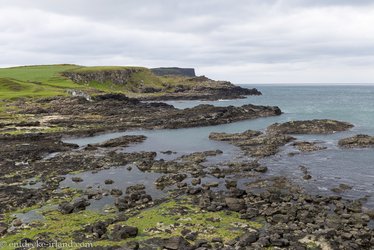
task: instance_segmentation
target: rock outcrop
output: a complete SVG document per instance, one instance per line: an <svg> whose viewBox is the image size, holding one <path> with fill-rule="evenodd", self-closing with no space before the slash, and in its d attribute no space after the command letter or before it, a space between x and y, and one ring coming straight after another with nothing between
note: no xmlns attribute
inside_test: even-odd
<svg viewBox="0 0 374 250"><path fill-rule="evenodd" d="M333 120L323 119L321 120L317 119L312 120L298 121L293 121L282 123L283 124L276 123L268 127L267 130L268 133L296 134L329 134L337 132L346 131L352 128L353 126L352 124L345 122Z"/></svg>
<svg viewBox="0 0 374 250"><path fill-rule="evenodd" d="M115 84L122 85L127 84L131 78L133 74L145 70L142 68L137 68L130 68L111 70L93 70L71 71L67 71L60 73L64 76L68 78L74 82L82 84L86 84L92 82L97 82L103 84L110 82Z"/></svg>
<svg viewBox="0 0 374 250"><path fill-rule="evenodd" d="M374 136L365 135L359 134L361 135L356 135L351 137L342 139L338 141L339 146L347 148L365 148L374 147Z"/></svg>
<svg viewBox="0 0 374 250"><path fill-rule="evenodd" d="M282 134L263 133L258 131L249 130L242 133L229 134L225 133L211 133L208 138L212 140L222 141L226 141L232 144L237 146L249 155L253 157L262 158L268 156L273 155L277 153L280 147L295 139L290 136Z"/></svg>

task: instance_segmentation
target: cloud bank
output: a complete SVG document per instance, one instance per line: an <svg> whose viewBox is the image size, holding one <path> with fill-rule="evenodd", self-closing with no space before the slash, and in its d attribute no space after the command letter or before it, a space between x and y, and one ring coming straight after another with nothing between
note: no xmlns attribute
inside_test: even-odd
<svg viewBox="0 0 374 250"><path fill-rule="evenodd" d="M187 1L163 0L154 1L148 0L129 1L117 0L68 0L60 1L38 0L0 0L0 67L30 64L74 63L85 65L137 65L151 67L166 66L195 67L198 73L207 75L213 78L230 80L237 83L374 83L374 5L371 1L323 0L251 0L191 0Z"/></svg>

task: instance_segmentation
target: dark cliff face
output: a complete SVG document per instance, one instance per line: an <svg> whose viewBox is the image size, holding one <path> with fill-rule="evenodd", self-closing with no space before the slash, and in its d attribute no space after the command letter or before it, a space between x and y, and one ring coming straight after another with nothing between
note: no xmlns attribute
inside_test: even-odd
<svg viewBox="0 0 374 250"><path fill-rule="evenodd" d="M169 67L163 67L159 68L154 68L150 70L156 75L159 76L167 76L165 75L177 76L194 77L196 76L195 71L193 68L187 68Z"/></svg>
<svg viewBox="0 0 374 250"><path fill-rule="evenodd" d="M141 71L141 69L137 69L132 69L110 70L91 71L73 72L75 71L67 72L62 72L62 75L77 83L82 83L97 82L102 83L111 82L115 84L120 84L124 85L124 84L128 83L131 78L132 74L136 73Z"/></svg>

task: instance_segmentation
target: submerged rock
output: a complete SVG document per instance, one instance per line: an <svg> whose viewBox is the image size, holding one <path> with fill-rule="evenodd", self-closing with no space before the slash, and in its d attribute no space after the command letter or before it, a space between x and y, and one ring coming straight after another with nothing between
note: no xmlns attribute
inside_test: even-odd
<svg viewBox="0 0 374 250"><path fill-rule="evenodd" d="M374 136L365 135L359 134L361 135L356 135L352 137L346 138L339 140L338 145L345 148L365 148L374 147Z"/></svg>
<svg viewBox="0 0 374 250"><path fill-rule="evenodd" d="M325 146L318 145L318 143L316 142L299 141L297 142L292 143L292 146L296 147L299 151L304 152L310 152L322 150L327 149L327 147Z"/></svg>

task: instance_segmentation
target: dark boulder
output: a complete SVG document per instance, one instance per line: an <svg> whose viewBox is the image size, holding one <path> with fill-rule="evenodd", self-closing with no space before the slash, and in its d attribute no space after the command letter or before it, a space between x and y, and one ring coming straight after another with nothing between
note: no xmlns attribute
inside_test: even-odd
<svg viewBox="0 0 374 250"><path fill-rule="evenodd" d="M115 225L112 232L112 236L113 240L121 240L129 238L136 237L138 234L138 228L130 226Z"/></svg>

